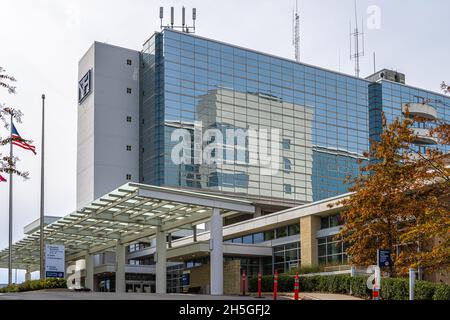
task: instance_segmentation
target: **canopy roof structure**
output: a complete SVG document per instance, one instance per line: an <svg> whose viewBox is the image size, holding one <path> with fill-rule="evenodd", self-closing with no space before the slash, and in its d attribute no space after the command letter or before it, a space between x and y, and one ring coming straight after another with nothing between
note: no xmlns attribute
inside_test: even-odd
<svg viewBox="0 0 450 320"><path fill-rule="evenodd" d="M100 252L113 248L118 244L126 244L154 237L158 228L163 231L170 232L185 228L191 228L195 225L210 220L213 208L221 209L221 215L226 216L241 213L254 213L255 209L251 202L212 195L176 189L132 183L129 183L94 201L85 207L66 216L45 227L44 232L45 244L60 244L65 246L66 261L71 261L83 258L86 254ZM12 252L13 268L39 270L39 245L40 231L37 231L13 244ZM6 268L8 264L8 247L0 252L0 267Z"/></svg>

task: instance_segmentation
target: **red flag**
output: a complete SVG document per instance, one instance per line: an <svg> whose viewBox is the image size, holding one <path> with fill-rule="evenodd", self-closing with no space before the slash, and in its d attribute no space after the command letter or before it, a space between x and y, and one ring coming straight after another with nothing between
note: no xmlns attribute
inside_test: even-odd
<svg viewBox="0 0 450 320"><path fill-rule="evenodd" d="M7 181L1 174L0 177L0 182L7 182Z"/></svg>

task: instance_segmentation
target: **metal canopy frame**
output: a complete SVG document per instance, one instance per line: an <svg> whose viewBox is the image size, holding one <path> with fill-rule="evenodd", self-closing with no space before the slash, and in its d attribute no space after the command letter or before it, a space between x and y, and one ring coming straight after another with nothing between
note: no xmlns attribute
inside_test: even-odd
<svg viewBox="0 0 450 320"><path fill-rule="evenodd" d="M213 208L219 208L224 216L240 213L255 213L255 208L251 202L212 195L176 189L132 183L128 183L112 192L92 202L83 208L63 217L44 228L44 238L46 244L61 244L65 246L66 256L66 261L71 261L82 258L86 255L104 251L114 247L118 244L128 244L144 239L149 239L155 236L157 227L166 232L171 232L185 228L191 228L195 225L210 220ZM13 268L22 269L39 269L39 245L40 231L37 231L13 244L12 252L13 260ZM8 247L0 252L0 267L7 267L8 255Z"/></svg>

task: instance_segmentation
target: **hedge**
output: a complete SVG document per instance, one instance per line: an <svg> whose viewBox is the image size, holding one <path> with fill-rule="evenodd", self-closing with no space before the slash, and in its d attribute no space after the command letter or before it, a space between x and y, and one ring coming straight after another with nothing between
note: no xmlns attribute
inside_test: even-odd
<svg viewBox="0 0 450 320"><path fill-rule="evenodd" d="M44 289L67 288L67 283L65 279L57 279L51 278L44 280L35 280L27 281L21 284L14 284L1 289L0 288L0 292L4 293L11 292L19 292L39 290Z"/></svg>
<svg viewBox="0 0 450 320"><path fill-rule="evenodd" d="M358 276L353 278L348 275L336 275L334 276L322 276L300 277L299 284L299 288L300 292L318 292L344 294L349 294L366 299L371 298L372 291L367 288L367 277ZM415 300L450 300L450 286L443 284L436 284L423 281L416 281ZM407 279L383 278L381 285L381 298L387 300L409 300L409 284ZM295 277L291 275L280 275L278 281L278 292L293 292L294 288L294 281ZM262 276L262 292L273 292L273 276ZM251 277L249 280L249 292L257 292L257 277Z"/></svg>

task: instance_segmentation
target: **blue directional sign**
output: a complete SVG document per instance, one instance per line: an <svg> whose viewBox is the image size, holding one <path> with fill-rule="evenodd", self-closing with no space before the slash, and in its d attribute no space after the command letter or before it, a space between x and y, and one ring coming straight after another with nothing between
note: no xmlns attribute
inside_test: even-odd
<svg viewBox="0 0 450 320"><path fill-rule="evenodd" d="M59 272L47 271L46 274L46 278L64 278L64 272Z"/></svg>
<svg viewBox="0 0 450 320"><path fill-rule="evenodd" d="M190 274L186 273L182 275L182 280L181 278L182 286L188 286L190 283Z"/></svg>
<svg viewBox="0 0 450 320"><path fill-rule="evenodd" d="M385 267L389 267L392 265L391 254L390 250L384 249L379 249L377 253L378 255L378 260L377 258L378 264L378 265L380 268Z"/></svg>

